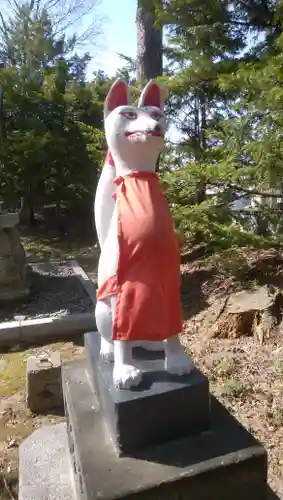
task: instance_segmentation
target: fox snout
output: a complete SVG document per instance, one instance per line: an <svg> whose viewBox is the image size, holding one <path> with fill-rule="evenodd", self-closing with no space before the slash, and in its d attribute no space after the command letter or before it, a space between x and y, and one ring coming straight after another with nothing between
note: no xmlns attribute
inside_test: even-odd
<svg viewBox="0 0 283 500"><path fill-rule="evenodd" d="M157 133L161 133L162 131L162 129L159 123L156 123L154 126L153 131Z"/></svg>
<svg viewBox="0 0 283 500"><path fill-rule="evenodd" d="M137 122L127 129L125 131L125 135L126 137L130 137L134 136L136 137L149 136L164 137L164 130L161 124L155 121L153 123L151 122L146 123L146 124L142 122Z"/></svg>

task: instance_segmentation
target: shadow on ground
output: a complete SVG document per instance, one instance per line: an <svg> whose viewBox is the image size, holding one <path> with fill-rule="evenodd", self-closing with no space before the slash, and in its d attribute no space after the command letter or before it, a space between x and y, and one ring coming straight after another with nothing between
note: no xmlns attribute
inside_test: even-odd
<svg viewBox="0 0 283 500"><path fill-rule="evenodd" d="M14 472L9 474L0 472L0 500L16 500L18 497L18 471L14 471Z"/></svg>
<svg viewBox="0 0 283 500"><path fill-rule="evenodd" d="M214 277L214 272L209 270L200 270L198 269L190 273L182 275L181 294L182 301L183 307L183 315L184 321L196 315L208 307L209 305L203 291L202 287L203 283L208 282L213 283Z"/></svg>
<svg viewBox="0 0 283 500"><path fill-rule="evenodd" d="M16 500L18 497L18 474L16 470L13 474L6 474L0 473L0 500ZM268 486L267 496L267 500L281 500L279 496Z"/></svg>
<svg viewBox="0 0 283 500"><path fill-rule="evenodd" d="M9 345L5 346L0 346L0 354L6 354L10 353L11 354L19 352L23 352L43 347L52 344L56 345L56 343L60 344L63 342L70 342L76 347L84 347L84 334L77 335L79 334L69 335L66 339L66 335L62 335L62 338L59 338L58 334L53 337L49 336L45 338L41 337L39 342L35 344L30 344L26 342L25 343L14 346Z"/></svg>
<svg viewBox="0 0 283 500"><path fill-rule="evenodd" d="M278 493L274 492L268 485L267 496L267 500L281 500L282 496L281 498L276 494Z"/></svg>

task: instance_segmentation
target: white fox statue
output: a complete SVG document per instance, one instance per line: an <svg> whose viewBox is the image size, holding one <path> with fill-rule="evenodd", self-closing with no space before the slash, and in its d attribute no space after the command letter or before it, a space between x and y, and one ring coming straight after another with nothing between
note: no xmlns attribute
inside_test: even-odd
<svg viewBox="0 0 283 500"><path fill-rule="evenodd" d="M95 314L97 327L101 337L100 355L108 362L114 362L113 375L114 385L120 389L130 389L140 384L142 375L132 356L132 347L143 346L152 350L165 348L165 371L180 376L190 372L194 367L192 360L185 354L179 339L182 328L180 289L180 252L168 205L155 172L157 159L164 146L165 122L164 109L165 91L152 79L145 87L136 106L131 105L128 86L122 79L116 79L105 100L104 117L108 154L98 184L95 199L95 222L101 252L98 268L98 287Z"/></svg>

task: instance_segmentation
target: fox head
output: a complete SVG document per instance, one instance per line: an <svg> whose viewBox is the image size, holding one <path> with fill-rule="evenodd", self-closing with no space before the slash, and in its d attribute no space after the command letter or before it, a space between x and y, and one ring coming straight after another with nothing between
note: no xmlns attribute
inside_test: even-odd
<svg viewBox="0 0 283 500"><path fill-rule="evenodd" d="M165 92L156 81L152 80L148 83L142 92L137 106L133 106L131 103L128 86L126 82L119 78L114 83L110 89L105 102L104 111L105 132L107 143L113 157L116 169L116 175L122 175L128 173L134 170L143 171L154 171L157 159L164 146L165 122L164 110Z"/></svg>

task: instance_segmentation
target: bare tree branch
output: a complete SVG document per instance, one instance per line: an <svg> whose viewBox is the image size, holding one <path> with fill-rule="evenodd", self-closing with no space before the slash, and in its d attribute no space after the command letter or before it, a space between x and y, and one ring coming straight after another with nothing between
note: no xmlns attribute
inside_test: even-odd
<svg viewBox="0 0 283 500"><path fill-rule="evenodd" d="M0 13L0 32L3 31L5 17L12 21L14 15L18 15L22 8L27 5L31 13L31 17L35 20L39 19L45 11L52 20L53 34L58 37L67 36L74 38L76 48L87 41L93 43L101 33L102 18L99 14L98 9L102 0L30 0L28 4L26 0L1 0L1 3L6 1L9 11L6 16ZM90 17L91 21L86 23Z"/></svg>

